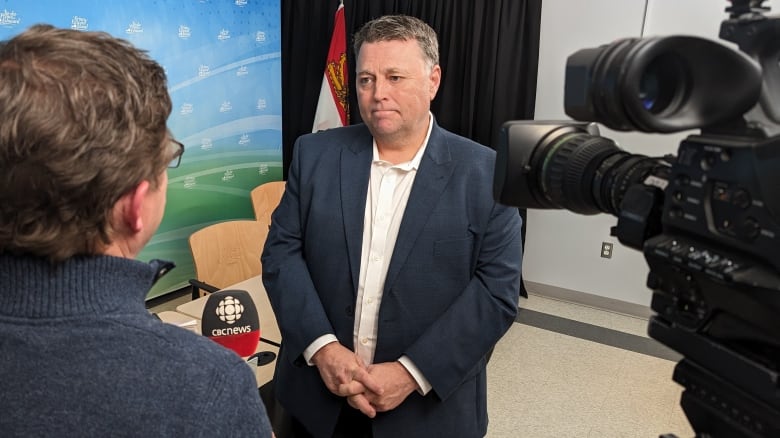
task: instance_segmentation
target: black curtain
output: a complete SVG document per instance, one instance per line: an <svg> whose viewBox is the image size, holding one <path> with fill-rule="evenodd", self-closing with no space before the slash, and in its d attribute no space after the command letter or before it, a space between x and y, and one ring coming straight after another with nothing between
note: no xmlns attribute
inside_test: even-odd
<svg viewBox="0 0 780 438"><path fill-rule="evenodd" d="M418 17L429 24L439 35L442 82L436 98L432 103L432 111L440 125L446 129L491 147L496 144L500 125L507 120L532 119L534 114L541 14L541 0L344 0L350 89L349 99L351 123L361 123L356 98L354 77L355 58L352 48L352 36L365 22L383 15L397 13ZM282 75L283 172L286 179L296 137L311 131L336 12L340 0L282 0ZM523 237L525 233L525 212L521 210L523 218Z"/></svg>
<svg viewBox="0 0 780 438"><path fill-rule="evenodd" d="M347 52L350 80L350 112L352 124L361 122L357 106L354 82L355 57L352 51L351 35L366 22L385 14L399 13L418 17L432 26L439 36L442 83L436 99L432 102L432 111L442 127L488 146L496 144L499 126L506 120L533 118L538 58L541 0L344 0L348 44ZM340 0L282 0L282 74L284 175L285 179L296 137L311 131L335 15Z"/></svg>

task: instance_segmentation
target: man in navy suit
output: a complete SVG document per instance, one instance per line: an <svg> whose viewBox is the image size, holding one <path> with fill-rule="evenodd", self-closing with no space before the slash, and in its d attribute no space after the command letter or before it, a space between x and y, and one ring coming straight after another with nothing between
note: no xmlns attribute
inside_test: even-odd
<svg viewBox="0 0 780 438"><path fill-rule="evenodd" d="M277 399L292 417L296 437L482 437L487 429L485 357L514 321L517 311L521 264L521 221L517 210L496 203L491 196L495 153L488 148L439 128L429 109L441 81L436 34L426 23L408 16L387 16L368 22L355 36L357 90L360 112L364 123L303 136L296 142L285 193L275 213L263 253L263 279L284 338L275 375Z"/></svg>

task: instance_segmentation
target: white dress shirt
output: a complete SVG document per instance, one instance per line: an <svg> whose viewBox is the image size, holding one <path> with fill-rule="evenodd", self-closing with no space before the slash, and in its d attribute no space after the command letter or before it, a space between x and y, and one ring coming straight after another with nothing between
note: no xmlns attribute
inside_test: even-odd
<svg viewBox="0 0 780 438"><path fill-rule="evenodd" d="M415 177L428 142L433 124L433 117L431 114L427 134L412 160L394 165L379 158L379 153L375 140L373 144L373 157L365 211L359 281L355 309L355 323L353 331L353 337L355 352L367 365L373 363L378 333L378 316L383 294L385 280L403 216ZM403 355L398 360L410 373L418 384L422 394L426 394L431 390L431 385L409 358ZM316 339L304 352L304 357L310 365L311 356L325 345L338 339L332 333Z"/></svg>

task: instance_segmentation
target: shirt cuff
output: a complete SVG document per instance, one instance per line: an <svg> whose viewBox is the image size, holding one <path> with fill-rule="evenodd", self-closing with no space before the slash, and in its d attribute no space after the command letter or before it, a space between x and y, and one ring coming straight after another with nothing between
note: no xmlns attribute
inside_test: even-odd
<svg viewBox="0 0 780 438"><path fill-rule="evenodd" d="M335 335L331 334L326 334L318 338L309 345L303 352L303 356L308 366L315 366L311 361L312 357L323 347L328 344L334 342L339 342Z"/></svg>
<svg viewBox="0 0 780 438"><path fill-rule="evenodd" d="M432 387L429 382L422 373L411 360L407 355L402 355L398 360L407 370L411 375L414 379L418 385L419 389L417 390L420 394L424 396L431 391Z"/></svg>

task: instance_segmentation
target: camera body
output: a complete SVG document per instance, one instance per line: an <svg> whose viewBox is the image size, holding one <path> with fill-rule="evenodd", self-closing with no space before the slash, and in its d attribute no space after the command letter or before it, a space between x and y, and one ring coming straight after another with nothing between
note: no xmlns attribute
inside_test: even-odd
<svg viewBox="0 0 780 438"><path fill-rule="evenodd" d="M780 436L780 63L780 18L765 17L761 1L732 1L729 18L721 24L721 37L737 43L742 54L710 40L682 36L622 40L597 48L580 50L567 59L565 90L565 112L578 121L510 121L503 125L497 151L494 196L504 204L528 208L564 209L583 214L609 213L619 218L611 233L625 245L642 251L650 269L646 285L653 291L649 335L685 356L675 369L674 380L686 387L681 404L698 436ZM599 134L595 121L620 131L665 132L701 129L681 142L676 156L655 158L627 153Z"/></svg>

